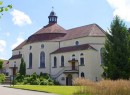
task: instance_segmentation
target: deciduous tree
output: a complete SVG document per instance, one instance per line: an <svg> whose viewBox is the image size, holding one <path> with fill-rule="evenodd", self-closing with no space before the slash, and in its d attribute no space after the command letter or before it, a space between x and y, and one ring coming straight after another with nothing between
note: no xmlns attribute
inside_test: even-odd
<svg viewBox="0 0 130 95"><path fill-rule="evenodd" d="M0 19L1 17L2 16L4 11L9 11L7 10L12 9L12 5L3 6L3 2L1 0L0 3Z"/></svg>

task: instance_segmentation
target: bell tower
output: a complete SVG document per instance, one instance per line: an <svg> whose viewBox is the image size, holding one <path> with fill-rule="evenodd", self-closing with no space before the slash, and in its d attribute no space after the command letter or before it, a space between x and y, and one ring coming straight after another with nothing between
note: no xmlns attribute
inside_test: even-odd
<svg viewBox="0 0 130 95"><path fill-rule="evenodd" d="M58 22L57 21L58 16L57 18L56 14L53 9L54 9L52 6L52 10L49 16L48 15L49 20L49 24L53 24Z"/></svg>

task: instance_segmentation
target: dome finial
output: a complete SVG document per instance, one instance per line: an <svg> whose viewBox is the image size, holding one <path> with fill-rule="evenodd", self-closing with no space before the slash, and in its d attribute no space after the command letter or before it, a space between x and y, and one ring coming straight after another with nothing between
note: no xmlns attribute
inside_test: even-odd
<svg viewBox="0 0 130 95"><path fill-rule="evenodd" d="M54 7L52 5L52 11L54 11Z"/></svg>

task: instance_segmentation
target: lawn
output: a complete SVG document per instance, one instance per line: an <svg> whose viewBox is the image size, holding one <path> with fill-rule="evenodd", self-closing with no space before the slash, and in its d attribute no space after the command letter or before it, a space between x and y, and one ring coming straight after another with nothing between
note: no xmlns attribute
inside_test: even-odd
<svg viewBox="0 0 130 95"><path fill-rule="evenodd" d="M13 86L10 87L16 88L30 90L40 91L52 93L62 95L73 95L74 91L75 93L76 87L74 86L47 86L33 85L17 85L13 87Z"/></svg>

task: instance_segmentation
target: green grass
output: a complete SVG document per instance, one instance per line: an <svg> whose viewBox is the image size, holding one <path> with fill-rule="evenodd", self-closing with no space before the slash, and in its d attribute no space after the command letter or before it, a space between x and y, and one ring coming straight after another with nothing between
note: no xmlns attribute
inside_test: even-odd
<svg viewBox="0 0 130 95"><path fill-rule="evenodd" d="M52 93L62 95L73 95L74 91L75 93L76 87L74 86L47 86L33 85L15 85L17 86L12 87L14 86L10 86L13 88L16 88L30 90L40 91Z"/></svg>

